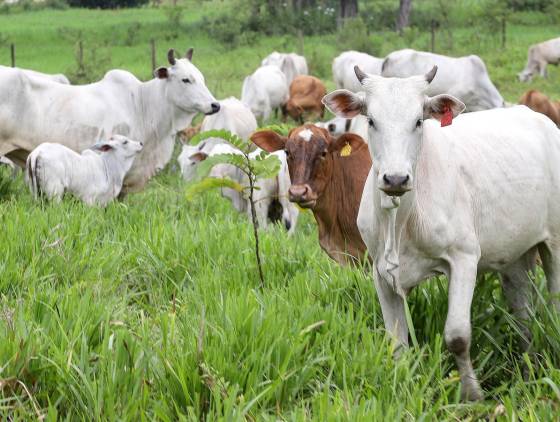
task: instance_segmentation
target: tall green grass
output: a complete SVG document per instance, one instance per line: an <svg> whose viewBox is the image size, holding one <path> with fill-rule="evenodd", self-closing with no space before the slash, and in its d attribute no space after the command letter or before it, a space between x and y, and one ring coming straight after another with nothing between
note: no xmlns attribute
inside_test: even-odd
<svg viewBox="0 0 560 422"><path fill-rule="evenodd" d="M459 403L459 376L441 338L447 309L447 280L436 278L414 291L409 301L419 347L410 349L396 362L392 357L393 346L386 338L376 296L368 269L337 267L318 247L316 227L309 212L301 215L296 234L290 238L280 226L263 233L262 242L266 286L260 289L254 261L250 222L214 192L187 203L182 182L173 164L151 182L145 191L98 210L69 199L58 205L33 202L21 176L0 192L0 420L28 420L43 416L48 420L251 420L519 420L528 421L557 420L560 409L560 318L547 304L543 276L539 273L534 284L533 353L522 357L516 352L517 331L495 276L486 276L477 288L473 306L473 357L487 400L477 404ZM217 97L239 94L242 80L271 49L295 49L295 38L262 38L254 45L228 50L197 32L186 32L171 40L162 13L149 9L119 11L44 11L0 17L0 30L17 42L19 65L56 73L72 65L72 42L58 37L57 27L75 26L94 41L107 37L112 66L126 68L145 78L149 75L148 39L156 36L162 64L167 46L195 46L195 59ZM554 35L553 27L513 27L506 52L482 36L479 51L471 29L457 31L453 53L477 52L486 59L491 75L511 101L527 87L515 81L515 72L522 67L527 44ZM305 39L304 50L314 71L324 78L330 77L330 60L338 52L334 36ZM129 47L118 44L133 21L142 23L137 42ZM386 32L382 45L383 53L408 45L406 41ZM549 81L538 81L533 85L557 94L558 71L552 71ZM409 44L421 49L427 42L427 35L420 33ZM523 362L529 366L529 380L522 380ZM3 50L0 62L9 60Z"/></svg>

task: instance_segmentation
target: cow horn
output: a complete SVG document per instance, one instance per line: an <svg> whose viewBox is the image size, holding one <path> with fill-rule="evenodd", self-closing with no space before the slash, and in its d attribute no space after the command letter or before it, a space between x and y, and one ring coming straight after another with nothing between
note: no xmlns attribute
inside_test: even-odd
<svg viewBox="0 0 560 422"><path fill-rule="evenodd" d="M175 53L174 49L170 49L167 54L168 60L171 65L175 65L176 64Z"/></svg>
<svg viewBox="0 0 560 422"><path fill-rule="evenodd" d="M354 67L354 71L356 75L356 76L360 83L363 83L363 81L367 76L356 64Z"/></svg>
<svg viewBox="0 0 560 422"><path fill-rule="evenodd" d="M434 78L436 74L438 69L437 65L434 65L432 69L425 75L425 78L428 83L431 83Z"/></svg>
<svg viewBox="0 0 560 422"><path fill-rule="evenodd" d="M185 55L185 56L189 61L193 61L192 60L193 51L194 51L192 47L188 49Z"/></svg>

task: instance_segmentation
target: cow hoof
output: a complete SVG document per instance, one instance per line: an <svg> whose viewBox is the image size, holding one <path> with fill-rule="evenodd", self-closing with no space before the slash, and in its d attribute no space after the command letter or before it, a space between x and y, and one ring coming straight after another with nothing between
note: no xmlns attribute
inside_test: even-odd
<svg viewBox="0 0 560 422"><path fill-rule="evenodd" d="M461 389L461 401L465 402L472 401L481 401L484 397L482 391L480 387L476 381L469 381L463 383Z"/></svg>

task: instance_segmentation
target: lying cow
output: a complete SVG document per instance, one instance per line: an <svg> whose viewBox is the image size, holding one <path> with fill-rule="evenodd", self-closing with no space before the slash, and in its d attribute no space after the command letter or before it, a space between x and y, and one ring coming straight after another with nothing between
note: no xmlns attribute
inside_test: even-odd
<svg viewBox="0 0 560 422"><path fill-rule="evenodd" d="M288 137L281 136L271 130L259 131L252 135L251 140L262 149L270 152L286 150L288 166L292 183L289 189L289 199L303 208L310 208L317 222L320 246L331 258L340 264L357 263L366 257L366 248L360 236L356 222L358 209L363 187L371 165L371 160L366 143L359 136L352 134L344 134L336 139L330 136L326 130L310 124L289 131Z"/></svg>
<svg viewBox="0 0 560 422"><path fill-rule="evenodd" d="M305 57L294 53L280 53L275 51L263 59L260 66L265 66L272 65L280 68L286 77L288 85L291 84L295 77L299 75L308 75L308 66Z"/></svg>
<svg viewBox="0 0 560 422"><path fill-rule="evenodd" d="M288 190L290 186L290 177L287 170L286 157L282 150L275 153L281 164L280 171L276 177L267 179L257 179L255 186L254 198L257 220L260 227L266 228L269 222L282 221L289 233L294 233L299 211L295 205L288 201ZM213 146L208 152L202 152L198 146L185 145L179 159L182 173L185 180L190 181L196 176L196 164L213 156L223 154L233 154L242 155L241 151L228 144L222 143ZM235 166L228 164L218 164L213 166L209 177L228 178L245 187L249 186L248 176ZM230 188L222 188L222 195L231 200L232 204L237 211L250 215L251 211L250 204L247 197ZM258 149L250 153L251 158L258 156L263 151Z"/></svg>
<svg viewBox="0 0 560 422"><path fill-rule="evenodd" d="M169 67L160 67L155 72L155 79L147 82L141 82L129 72L118 70L109 71L100 82L79 86L65 85L40 78L33 77L21 70L9 68L0 68L0 96L3 100L0 109L0 155L4 155L22 167L28 154L41 142L60 143L75 151L82 151L108 134L122 134L143 143L145 147L135 160L125 179L123 187L124 192L139 190L156 172L164 167L172 155L176 133L189 125L196 113L212 114L219 110L219 104L206 87L202 73L191 63L192 48L184 58L176 59L173 49L168 52Z"/></svg>
<svg viewBox="0 0 560 422"><path fill-rule="evenodd" d="M466 106L448 93L430 97L426 94L437 70L435 66L427 75L407 78L384 78L354 70L366 93L365 100L347 90L336 90L323 99L327 107L340 117L352 118L361 113L369 120L369 152L375 158L364 188L357 221L359 229L375 267L374 280L386 328L401 346L408 344L408 327L405 312L406 295L423 280L442 273L449 278L448 309L444 332L445 342L456 360L461 380L463 399L482 399L482 393L470 359L471 331L471 303L478 273L495 270L501 273L505 296L517 316L528 319L528 299L531 283L528 273L533 270L537 249L542 259L550 293L556 296L560 291L560 131L549 119L522 106L467 114L453 120ZM527 327L521 330L530 338Z"/></svg>
<svg viewBox="0 0 560 422"><path fill-rule="evenodd" d="M524 70L518 74L518 77L521 82L529 82L536 73L545 78L547 77L547 65L550 64L556 65L560 64L560 38L556 38L531 46L528 50L528 58L526 66Z"/></svg>
<svg viewBox="0 0 560 422"><path fill-rule="evenodd" d="M291 84L289 92L290 96L286 104L283 108L283 112L284 118L288 115L293 119L303 124L304 119L304 115L309 116L311 115L323 117L324 113L324 106L321 101L326 93L325 85L316 77L306 75L302 75L296 77Z"/></svg>
<svg viewBox="0 0 560 422"><path fill-rule="evenodd" d="M535 90L530 90L523 94L518 103L524 105L535 111L543 114L550 118L557 126L560 126L560 104L556 102L551 101L547 96L539 91Z"/></svg>
<svg viewBox="0 0 560 422"><path fill-rule="evenodd" d="M358 92L364 90L356 80L353 70L354 66L358 65L360 68L369 73L376 74L381 74L383 59L378 58L365 53L351 50L342 53L333 60L332 67L333 78L337 88L343 88L354 92Z"/></svg>
<svg viewBox="0 0 560 422"><path fill-rule="evenodd" d="M455 96L465 104L467 112L478 111L504 106L504 100L490 79L485 65L481 58L475 55L456 58L409 49L404 49L389 54L383 63L382 76L404 78L428 72L436 64L439 70L433 82L428 86L426 94L432 96L445 93Z"/></svg>
<svg viewBox="0 0 560 422"><path fill-rule="evenodd" d="M245 78L243 84L241 98L242 102L248 106L256 117L265 121L269 119L273 110L277 110L287 102L289 94L289 86L286 78L283 72L276 66L269 65L260 67L251 75Z"/></svg>
<svg viewBox="0 0 560 422"><path fill-rule="evenodd" d="M49 199L60 201L66 192L73 194L88 205L98 205L102 207L119 195L126 174L130 169L135 158L142 149L143 144L119 135L113 135L108 141L99 143L79 154L61 144L45 143L38 146L29 156L26 163L28 184L35 198L43 194Z"/></svg>

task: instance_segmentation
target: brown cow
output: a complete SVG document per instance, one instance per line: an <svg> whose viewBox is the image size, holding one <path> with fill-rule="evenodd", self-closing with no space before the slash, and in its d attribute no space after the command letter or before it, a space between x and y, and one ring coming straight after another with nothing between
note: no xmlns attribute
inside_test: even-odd
<svg viewBox="0 0 560 422"><path fill-rule="evenodd" d="M321 100L326 94L326 89L321 80L315 77L307 75L300 75L295 77L290 85L290 96L288 102L282 108L284 120L288 114L295 120L303 124L303 114L318 116L323 119L324 114L324 105Z"/></svg>
<svg viewBox="0 0 560 422"><path fill-rule="evenodd" d="M523 94L518 103L525 105L535 111L543 114L550 118L557 126L560 126L560 107L558 102L552 102L546 95L541 92L537 90L529 90Z"/></svg>
<svg viewBox="0 0 560 422"><path fill-rule="evenodd" d="M250 138L256 145L269 152L285 149L291 181L289 192L289 199L304 208L310 208L318 224L319 242L323 250L333 259L340 264L357 263L366 256L366 247L363 242L356 223L363 188L372 163L367 144L357 134L347 133L333 139L325 129L309 124L290 130L288 137L283 137L272 131L260 131L253 134Z"/></svg>

